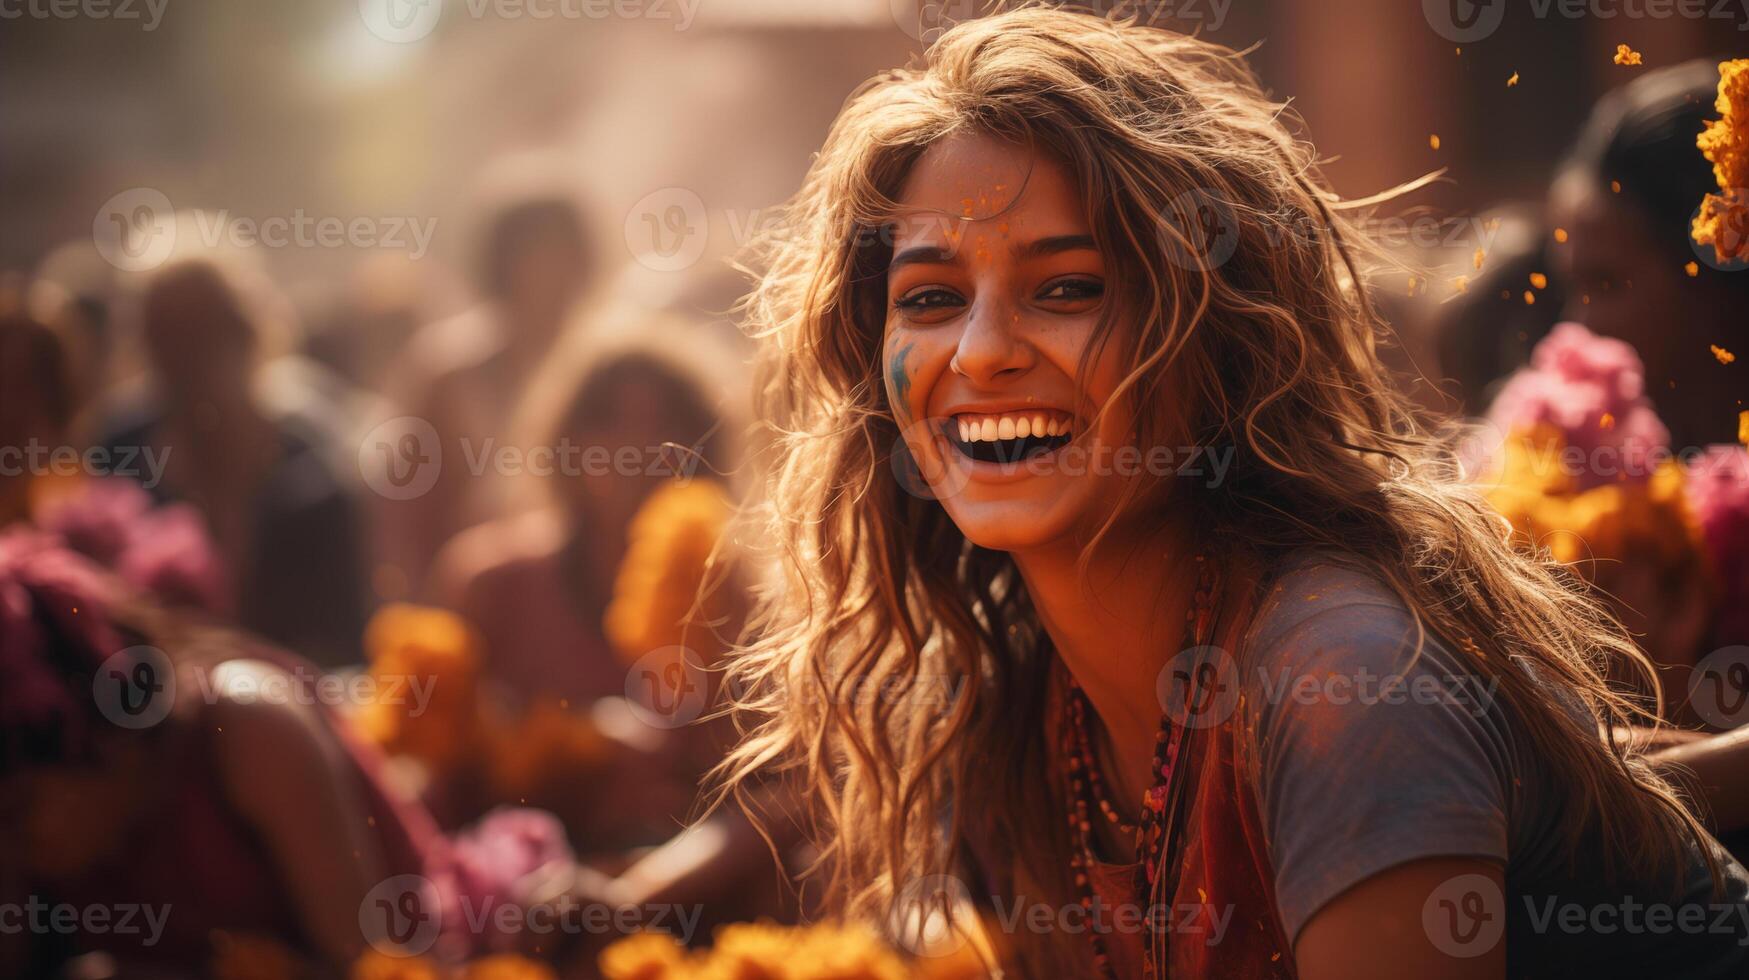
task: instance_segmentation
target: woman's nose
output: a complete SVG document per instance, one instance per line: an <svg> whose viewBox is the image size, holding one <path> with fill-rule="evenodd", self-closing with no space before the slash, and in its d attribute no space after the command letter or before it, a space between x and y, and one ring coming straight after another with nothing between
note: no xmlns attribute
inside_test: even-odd
<svg viewBox="0 0 1749 980"><path fill-rule="evenodd" d="M1023 373L1033 365L1036 353L1024 335L1023 325L1019 313L1010 304L991 302L976 303L966 320L952 363L953 370L975 383L986 384Z"/></svg>

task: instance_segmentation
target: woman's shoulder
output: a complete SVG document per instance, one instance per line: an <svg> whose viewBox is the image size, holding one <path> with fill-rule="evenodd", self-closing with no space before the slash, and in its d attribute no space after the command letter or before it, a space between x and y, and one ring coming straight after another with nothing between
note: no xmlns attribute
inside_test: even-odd
<svg viewBox="0 0 1749 980"><path fill-rule="evenodd" d="M1442 646L1383 572L1347 555L1329 551L1306 551L1290 554L1262 583L1250 622L1244 631L1241 646L1250 662L1268 667L1298 664L1316 653L1326 658L1336 653L1365 660L1393 660ZM1444 663L1452 658L1440 651L1435 657Z"/></svg>

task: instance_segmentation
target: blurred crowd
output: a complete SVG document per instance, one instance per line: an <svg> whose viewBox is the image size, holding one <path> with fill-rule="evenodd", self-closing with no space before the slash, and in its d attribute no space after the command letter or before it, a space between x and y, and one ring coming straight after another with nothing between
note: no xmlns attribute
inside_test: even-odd
<svg viewBox="0 0 1749 980"><path fill-rule="evenodd" d="M758 547L735 533L763 437L750 413L750 343L726 324L731 284L702 304L638 305L617 295L590 216L564 194L528 185L491 203L474 248L470 307L428 320L430 284L413 263L367 261L319 302L299 302L236 251L188 249L146 272L125 275L78 246L50 250L0 287L0 639L0 840L0 900L142 910L141 927L0 934L0 974L56 976L416 975L379 954L392 944L482 976L660 976L640 969L684 954L663 944L601 950L641 926L706 945L719 925L805 921L808 895L790 879L812 861L776 776L763 808L769 839L733 805L704 814L699 788L735 730L720 716L717 666L746 628L760 581ZM1549 547L1614 602L1663 678L1665 740L1680 749L1749 720L1749 387L1749 251L1740 209L1729 248L1706 255L1691 241L1690 220L1705 197L1731 188L1694 139L1724 108L1715 61L1648 70L1598 103L1541 201L1505 202L1488 214L1489 242L1452 269L1397 275L1383 290L1401 335L1390 353L1435 412L1487 420L1460 454L1529 547ZM573 908L633 911L633 928L537 930L491 918L497 908L524 924ZM1749 827L1725 786L1709 785L1722 835ZM718 933L720 944L803 956L744 926Z"/></svg>

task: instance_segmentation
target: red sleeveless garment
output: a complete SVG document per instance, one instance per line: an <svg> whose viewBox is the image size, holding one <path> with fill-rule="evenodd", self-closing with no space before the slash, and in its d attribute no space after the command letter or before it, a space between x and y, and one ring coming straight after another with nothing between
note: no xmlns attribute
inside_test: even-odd
<svg viewBox="0 0 1749 980"><path fill-rule="evenodd" d="M1176 779L1188 779L1185 816L1174 846L1178 858L1174 892L1154 914L1164 917L1165 976L1182 979L1265 980L1296 977L1291 945L1278 916L1267 842L1251 776L1255 764L1244 724L1249 714L1240 686L1236 706L1222 723L1189 732L1177 765ZM1150 897L1138 887L1140 865L1095 863L1090 877L1096 900L1108 910L1100 919L1106 928L1105 945L1114 973L1124 980L1152 980L1145 968L1149 934L1132 923L1126 929L1108 911L1116 908L1149 909ZM1241 645L1256 603L1228 600L1237 608L1221 616L1215 642L1242 663ZM1054 727L1063 721L1061 686L1054 684L1049 712L1053 730L1046 733L1055 773L1064 773L1060 734ZM1085 934L1064 934L1055 941L1078 945L1086 963L1085 977L1097 978L1092 946ZM1035 975L1024 963L1011 964L1024 977ZM1238 685L1236 673L1223 682Z"/></svg>

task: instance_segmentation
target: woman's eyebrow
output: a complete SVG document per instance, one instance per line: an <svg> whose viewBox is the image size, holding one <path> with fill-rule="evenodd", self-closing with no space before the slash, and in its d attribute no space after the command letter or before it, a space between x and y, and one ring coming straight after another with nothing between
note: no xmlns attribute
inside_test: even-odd
<svg viewBox="0 0 1749 980"><path fill-rule="evenodd" d="M910 264L949 264L953 262L958 251L954 248L937 245L923 245L905 249L894 255L889 264L889 271Z"/></svg>
<svg viewBox="0 0 1749 980"><path fill-rule="evenodd" d="M1084 250L1097 251L1096 241L1088 234L1068 234L1037 239L1015 250L1022 259L1031 259L1071 251ZM893 257L889 264L889 271L910 264L951 264L957 257L958 249L937 245L921 245L902 250Z"/></svg>
<svg viewBox="0 0 1749 980"><path fill-rule="evenodd" d="M1086 250L1097 250L1097 244L1089 234L1071 234L1041 238L1018 248L1016 253L1023 258L1036 258L1069 251Z"/></svg>

